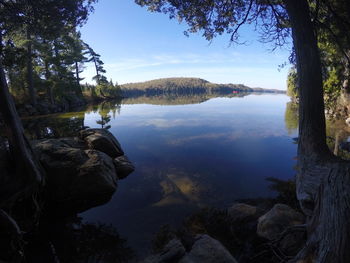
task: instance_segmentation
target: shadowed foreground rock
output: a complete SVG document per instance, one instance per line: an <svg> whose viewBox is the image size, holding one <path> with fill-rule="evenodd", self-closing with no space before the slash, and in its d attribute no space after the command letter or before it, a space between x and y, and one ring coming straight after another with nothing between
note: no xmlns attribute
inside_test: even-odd
<svg viewBox="0 0 350 263"><path fill-rule="evenodd" d="M100 129L89 129L82 132L84 139L74 138L48 139L34 141L32 145L39 159L47 173L47 180L48 184L47 189L48 203L47 208L50 213L56 213L61 215L74 214L108 202L117 188L117 182L119 178L124 178L135 169L126 156L121 155L123 152L119 143L112 134L107 131ZM115 162L116 156L123 161Z"/></svg>
<svg viewBox="0 0 350 263"><path fill-rule="evenodd" d="M305 220L304 215L298 212L286 205L282 204L276 204L271 210L259 218L258 222L257 231L258 235L265 238L269 240L273 240L279 237L279 236L287 227L304 224Z"/></svg>
<svg viewBox="0 0 350 263"><path fill-rule="evenodd" d="M174 239L169 242L163 249L161 253L151 256L144 261L144 263L164 263L168 262L189 263L238 263L235 259L219 241L214 239L209 236L204 234L205 235L197 235L195 239L191 249L187 253L182 243L178 239Z"/></svg>

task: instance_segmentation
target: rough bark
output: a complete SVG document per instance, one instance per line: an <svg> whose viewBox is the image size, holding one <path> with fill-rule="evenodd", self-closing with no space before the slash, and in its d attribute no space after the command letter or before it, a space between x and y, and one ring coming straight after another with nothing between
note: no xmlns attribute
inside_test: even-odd
<svg viewBox="0 0 350 263"><path fill-rule="evenodd" d="M299 106L299 134L298 157L297 195L303 210L308 217L308 240L306 246L292 262L342 263L350 262L350 223L348 219L350 215L350 164L335 157L329 150L326 144L326 136L321 68L316 36L314 31L309 12L308 0L284 0L291 24L293 33L293 41L296 54L298 75L300 91Z"/></svg>

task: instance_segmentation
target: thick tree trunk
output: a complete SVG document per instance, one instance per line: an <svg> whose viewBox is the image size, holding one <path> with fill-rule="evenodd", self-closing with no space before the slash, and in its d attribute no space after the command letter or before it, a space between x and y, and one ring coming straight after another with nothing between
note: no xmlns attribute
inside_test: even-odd
<svg viewBox="0 0 350 263"><path fill-rule="evenodd" d="M0 56L0 111L5 124L5 129L6 135L9 141L11 153L12 156L15 161L16 174L14 180L18 182L18 191L25 192L38 186L44 182L44 174L40 164L36 159L33 153L30 145L25 136L21 121L18 115L11 95L10 95L6 80ZM2 44L1 33L0 36L0 55L2 50ZM0 204L5 200L1 200Z"/></svg>
<svg viewBox="0 0 350 263"><path fill-rule="evenodd" d="M298 159L297 195L303 210L308 217L308 240L305 247L293 262L301 262L343 263L350 262L350 208L350 164L335 157L329 150L326 144L325 122L321 67L317 43L309 12L308 0L284 0L292 27L294 48L296 53L300 92L299 107L299 134Z"/></svg>
<svg viewBox="0 0 350 263"><path fill-rule="evenodd" d="M27 30L27 42L28 40L27 47L27 82L30 98L32 106L37 104L36 93L34 86L33 76L33 72L32 53L32 48L31 37L30 32L28 27Z"/></svg>

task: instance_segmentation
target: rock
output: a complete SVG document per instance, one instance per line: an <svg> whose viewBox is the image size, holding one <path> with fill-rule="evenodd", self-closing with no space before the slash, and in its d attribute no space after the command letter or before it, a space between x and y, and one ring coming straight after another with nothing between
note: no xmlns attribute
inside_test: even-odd
<svg viewBox="0 0 350 263"><path fill-rule="evenodd" d="M257 217L260 211L260 210L257 209L257 207L249 205L242 203L239 203L235 204L228 209L228 213L232 220L236 222L237 221L247 221L253 219Z"/></svg>
<svg viewBox="0 0 350 263"><path fill-rule="evenodd" d="M304 215L298 212L286 205L282 204L276 204L271 210L262 216L258 219L257 234L261 237L265 238L269 240L273 240L279 237L280 234L288 227L295 225L300 225L304 223L305 219Z"/></svg>
<svg viewBox="0 0 350 263"><path fill-rule="evenodd" d="M238 263L234 258L220 242L214 239L207 235L196 235L195 242L192 247L191 251L184 256L178 263L198 263L196 262L205 263Z"/></svg>
<svg viewBox="0 0 350 263"><path fill-rule="evenodd" d="M115 167L112 158L102 152L94 150L83 150L83 142L78 140L65 138L64 140L56 139L42 140L33 142L33 147L47 173L47 177L48 209L52 212L61 214L70 214L82 212L88 209L108 202L117 188L117 179Z"/></svg>
<svg viewBox="0 0 350 263"><path fill-rule="evenodd" d="M169 241L169 242L163 249L161 253L154 255L149 257L142 262L146 263L155 263L178 262L185 254L185 249L181 242L177 239L176 238Z"/></svg>
<svg viewBox="0 0 350 263"><path fill-rule="evenodd" d="M298 230L297 231L293 231L289 233L288 233L279 241L277 245L280 250L283 251L284 254L288 256L293 257L305 246L306 240L306 231L302 231Z"/></svg>
<svg viewBox="0 0 350 263"><path fill-rule="evenodd" d="M111 157L114 158L124 155L124 153L119 142L117 140L110 132L104 129L88 129L80 131L80 135L81 139L83 139L87 144L90 149L94 149L105 153Z"/></svg>
<svg viewBox="0 0 350 263"><path fill-rule="evenodd" d="M349 127L350 125L350 117L346 119L345 122Z"/></svg>
<svg viewBox="0 0 350 263"><path fill-rule="evenodd" d="M135 170L135 168L131 162L129 160L127 156L123 155L123 156L118 157L113 160L116 169L117 175L119 179L123 179L125 178L131 173Z"/></svg>

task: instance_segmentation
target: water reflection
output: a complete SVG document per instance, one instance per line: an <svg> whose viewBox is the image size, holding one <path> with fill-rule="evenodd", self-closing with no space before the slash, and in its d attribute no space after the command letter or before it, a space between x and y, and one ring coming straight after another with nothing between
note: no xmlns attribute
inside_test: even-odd
<svg viewBox="0 0 350 263"><path fill-rule="evenodd" d="M119 187L111 202L103 206L93 209L82 214L84 220L114 225L123 237L127 237L130 245L142 255L147 250L153 235L163 224L179 225L184 217L205 206L227 207L237 199L271 196L265 177L274 177L282 179L292 178L294 174L293 167L295 163L296 147L291 138L296 136L296 127L292 125L290 110L286 111L286 104L290 99L284 95L256 95L213 98L211 94L204 94L199 96L165 97L145 97L105 103L88 107L85 111L47 117L39 120L34 124L29 121L26 127L44 128L41 132L27 131L31 138L48 136L53 137L68 136L85 126L100 128L107 127L120 141L125 152L136 167L136 171L130 176L119 183Z"/></svg>
<svg viewBox="0 0 350 263"><path fill-rule="evenodd" d="M297 104L293 102L289 102L286 104L285 117L285 124L289 134L295 133L297 131L298 127L298 123L299 119L298 114L298 104Z"/></svg>

